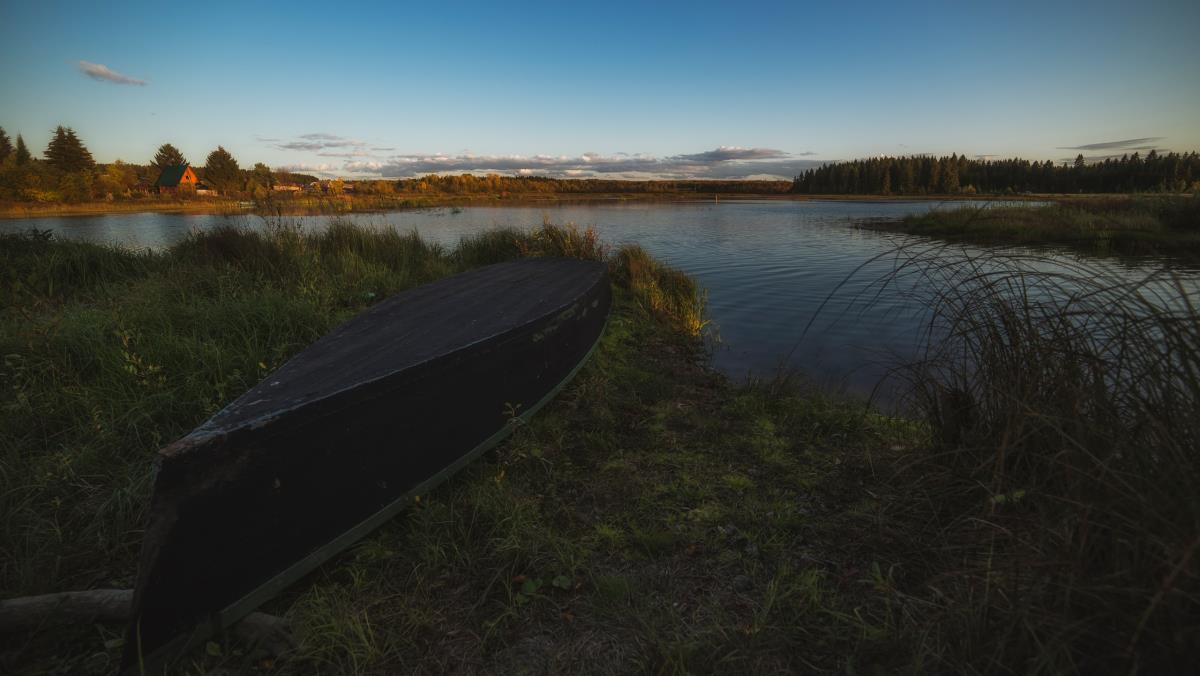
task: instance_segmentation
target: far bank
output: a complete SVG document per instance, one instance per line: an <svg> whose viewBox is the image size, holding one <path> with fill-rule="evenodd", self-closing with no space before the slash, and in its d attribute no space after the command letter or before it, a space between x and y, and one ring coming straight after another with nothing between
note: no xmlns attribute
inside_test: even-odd
<svg viewBox="0 0 1200 676"><path fill-rule="evenodd" d="M912 202L967 201L983 203L997 201L1042 201L1112 199L1113 195L1024 194L1014 195L948 194L913 195L856 195L834 194L824 195L761 193L696 192L663 193L543 194L426 194L305 196L260 200L214 197L150 196L138 199L70 203L0 202L0 219L148 213L304 215L338 213L366 213L408 209L478 206L522 206L568 204L596 204L630 202L711 202L768 200L773 201Z"/></svg>

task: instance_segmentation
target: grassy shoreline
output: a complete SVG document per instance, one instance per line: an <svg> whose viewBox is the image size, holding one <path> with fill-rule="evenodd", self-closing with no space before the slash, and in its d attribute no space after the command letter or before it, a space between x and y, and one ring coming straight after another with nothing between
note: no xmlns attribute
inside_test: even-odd
<svg viewBox="0 0 1200 676"><path fill-rule="evenodd" d="M1060 245L1094 253L1149 254L1194 257L1200 256L1200 196L1130 197L1061 201L1041 206L971 207L909 216L899 221L865 226L948 240L958 240L987 244Z"/></svg>
<svg viewBox="0 0 1200 676"><path fill-rule="evenodd" d="M895 419L788 379L737 385L710 370L698 335L704 321L702 293L688 277L661 265L634 246L608 251L593 233L555 227L485 232L448 251L408 235L336 224L324 232L220 230L198 234L162 253L135 252L32 235L0 237L0 598L73 589L131 586L154 450L184 433L337 323L390 293L457 271L519 256L562 255L607 260L614 279L614 314L597 352L572 383L526 427L366 540L289 589L264 609L287 618L298 645L275 656L227 638L176 665L181 672L301 673L472 672L688 673L891 672L1055 673L1112 670L1170 671L1197 658L1200 518L1192 411L1200 385L1154 379L1125 362L1130 388L1089 379L1106 346L1087 347L1096 338L1016 305L994 285L972 289L964 278L943 278L942 316L976 321L959 337L987 355L1010 355L968 375L955 360L923 364L912 371L919 417ZM119 655L121 626L94 626L0 637L0 672L109 673ZM1195 366L1195 328L1167 323L1144 334ZM995 327L1025 333L1001 340ZM1140 343L1150 368L1164 368ZM1004 323L1024 311L1029 321Z"/></svg>

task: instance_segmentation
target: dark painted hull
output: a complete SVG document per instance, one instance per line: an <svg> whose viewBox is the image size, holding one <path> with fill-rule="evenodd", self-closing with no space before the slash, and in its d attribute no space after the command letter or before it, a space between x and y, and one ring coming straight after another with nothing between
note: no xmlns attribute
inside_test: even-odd
<svg viewBox="0 0 1200 676"><path fill-rule="evenodd" d="M232 622L393 515L407 503L509 433L515 416L532 413L575 373L600 338L612 299L603 264L569 260L523 260L491 266L426 285L387 299L322 338L188 436L162 450L146 532L124 665L136 665L139 653L157 661L192 646Z"/></svg>

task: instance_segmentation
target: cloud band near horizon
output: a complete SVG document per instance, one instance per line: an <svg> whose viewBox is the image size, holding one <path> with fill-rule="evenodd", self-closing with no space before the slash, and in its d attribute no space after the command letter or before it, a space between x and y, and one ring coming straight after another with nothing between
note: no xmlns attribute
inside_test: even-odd
<svg viewBox="0 0 1200 676"><path fill-rule="evenodd" d="M669 179L708 178L745 178L755 176L776 176L787 179L820 162L809 160L789 160L787 154L763 149L747 149L743 152L728 152L741 149L723 149L704 153L663 157L644 155L602 155L590 152L579 156L479 156L467 154L453 155L408 155L394 156L382 161L348 161L344 170L354 173L371 173L390 178L409 177L433 173L472 172L505 173L572 178L596 176L622 177L653 177Z"/></svg>
<svg viewBox="0 0 1200 676"><path fill-rule="evenodd" d="M643 154L620 153L605 155L591 152L576 156L531 155L411 154L374 155L372 151L392 149L372 148L368 152L366 143L329 134L304 134L291 141L272 143L277 149L315 152L321 157L338 157L346 160L340 169L346 173L391 178L410 177L434 173L468 172L579 178L593 176L680 179L730 179L766 176L788 179L824 162L797 158L812 156L813 152L789 153L776 149L723 146L704 152L659 157ZM289 165L289 169L329 173L338 171L328 164L301 164Z"/></svg>
<svg viewBox="0 0 1200 676"><path fill-rule="evenodd" d="M1112 141L1099 142L1075 146L1061 146L1057 148L1059 149L1086 151L1101 150L1116 150L1120 149L1131 150L1149 150L1155 147L1153 144L1164 139L1164 137L1144 137L1140 138Z"/></svg>

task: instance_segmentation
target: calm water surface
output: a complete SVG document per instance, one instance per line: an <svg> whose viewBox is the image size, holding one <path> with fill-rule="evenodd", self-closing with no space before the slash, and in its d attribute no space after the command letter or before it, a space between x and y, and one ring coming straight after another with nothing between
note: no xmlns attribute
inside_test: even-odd
<svg viewBox="0 0 1200 676"><path fill-rule="evenodd" d="M887 254L898 246L919 241L914 237L854 228L856 222L961 206L954 203L904 202L739 201L722 203L637 203L524 207L478 207L420 210L340 216L358 223L418 231L425 238L452 246L463 236L496 226L533 227L546 220L594 227L607 243L639 243L657 257L693 275L708 290L709 312L719 342L713 363L730 376L771 375L781 366L798 368L820 384L868 394L892 365L915 354L924 317L921 307L898 290L888 289L876 296L874 283L893 269L896 261ZM0 231L50 229L62 236L144 247L162 247L178 241L191 230L231 224L262 228L265 222L258 217L168 214L133 214L0 221ZM1116 274L1137 275L1162 263L1154 260L1129 261L1106 261ZM295 217L311 230L326 227L330 216ZM1200 280L1200 271L1185 271L1192 281ZM887 393L880 395L885 403L893 398ZM1066 262L1072 255L1057 253ZM976 252L966 247L960 255Z"/></svg>

